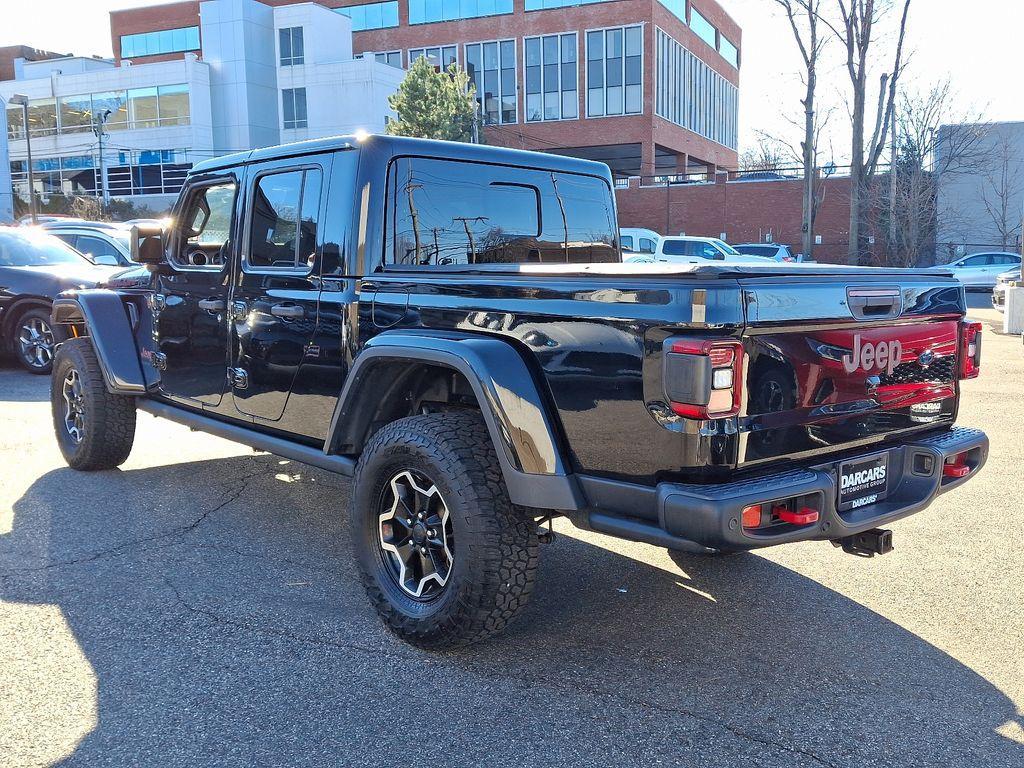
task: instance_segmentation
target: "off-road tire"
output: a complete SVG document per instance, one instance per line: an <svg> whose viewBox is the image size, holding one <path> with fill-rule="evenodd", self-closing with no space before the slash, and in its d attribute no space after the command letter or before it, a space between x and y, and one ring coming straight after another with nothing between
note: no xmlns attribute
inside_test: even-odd
<svg viewBox="0 0 1024 768"><path fill-rule="evenodd" d="M132 449L136 424L136 409L133 397L112 394L106 389L100 366L91 342L88 338L75 338L60 344L56 352L51 380L51 407L55 433L60 450L69 466L76 470L89 471L113 469L124 462ZM65 425L66 403L64 396L64 384L72 370L79 376L84 425L81 440L76 442Z"/></svg>
<svg viewBox="0 0 1024 768"><path fill-rule="evenodd" d="M50 309L43 307L33 307L20 314L10 326L8 345L21 367L28 372L37 375L48 375L52 372L54 350L54 346L64 339L60 327L53 323L50 317ZM49 331L50 345L47 352L50 356L50 360L44 364L34 364L26 360L21 346L20 337L23 332L29 333L25 325L32 322L41 323Z"/></svg>
<svg viewBox="0 0 1024 768"><path fill-rule="evenodd" d="M368 597L386 626L400 638L420 648L437 649L472 644L501 631L526 605L534 586L538 559L538 542L535 523L517 512L510 501L489 432L480 414L469 412L412 416L386 425L371 438L356 467L349 514L354 552ZM447 582L436 598L426 601L413 599L397 584L381 546L378 512L390 487L390 480L405 469L428 477L441 495L452 524L454 557Z"/></svg>

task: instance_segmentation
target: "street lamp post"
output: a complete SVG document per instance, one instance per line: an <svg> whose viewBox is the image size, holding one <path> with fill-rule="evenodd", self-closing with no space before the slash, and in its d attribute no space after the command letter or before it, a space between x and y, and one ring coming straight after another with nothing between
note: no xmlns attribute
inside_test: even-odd
<svg viewBox="0 0 1024 768"><path fill-rule="evenodd" d="M29 207L31 220L33 224L37 224L37 209L34 188L34 179L32 162L30 132L29 127L29 100L27 96L23 94L14 94L9 98L9 103L22 106L23 110L23 127L25 134L27 162L27 173L29 197Z"/></svg>

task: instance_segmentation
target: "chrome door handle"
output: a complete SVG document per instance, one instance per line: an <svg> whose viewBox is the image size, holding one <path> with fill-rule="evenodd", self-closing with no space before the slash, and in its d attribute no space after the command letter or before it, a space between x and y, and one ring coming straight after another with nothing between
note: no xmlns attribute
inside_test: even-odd
<svg viewBox="0 0 1024 768"><path fill-rule="evenodd" d="M198 301L199 308L211 312L219 312L225 310L225 300L212 298L210 299L203 299Z"/></svg>
<svg viewBox="0 0 1024 768"><path fill-rule="evenodd" d="M278 304L271 307L271 314L277 317L289 319L299 319L304 317L305 311L302 306L291 304Z"/></svg>

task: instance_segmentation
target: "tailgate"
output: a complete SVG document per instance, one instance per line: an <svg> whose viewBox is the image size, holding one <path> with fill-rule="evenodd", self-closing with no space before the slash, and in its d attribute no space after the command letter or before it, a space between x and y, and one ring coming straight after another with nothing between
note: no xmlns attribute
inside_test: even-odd
<svg viewBox="0 0 1024 768"><path fill-rule="evenodd" d="M958 395L958 346L960 323L965 310L962 288L954 279L926 276L870 277L858 276L741 280L746 306L744 341L747 353L745 416L740 419L739 464L746 465L839 451L954 422Z"/></svg>

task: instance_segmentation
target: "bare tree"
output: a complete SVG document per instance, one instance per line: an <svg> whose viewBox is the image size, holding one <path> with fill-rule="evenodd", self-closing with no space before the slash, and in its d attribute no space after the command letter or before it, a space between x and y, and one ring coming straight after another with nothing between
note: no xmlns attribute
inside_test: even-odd
<svg viewBox="0 0 1024 768"><path fill-rule="evenodd" d="M870 198L879 220L888 218L889 232L887 247L889 265L910 266L935 253L939 187L944 177L966 172L975 173L989 153L984 141L988 127L979 117L952 113L956 98L948 79L924 91L903 90L896 101L893 112L893 160L883 188L875 189ZM948 225L957 214L954 206L947 205L942 214Z"/></svg>
<svg viewBox="0 0 1024 768"><path fill-rule="evenodd" d="M825 14L818 14L818 18L831 30L846 52L845 64L852 88L850 107L852 141L850 167L851 184L850 195L850 217L848 261L855 264L861 259L861 236L864 229L865 200L868 185L875 174L888 137L898 82L904 66L904 41L911 0L836 0L838 19L834 21ZM901 2L902 6L891 70L880 73L874 125L870 138L866 135L869 72L878 57L874 46L876 27Z"/></svg>
<svg viewBox="0 0 1024 768"><path fill-rule="evenodd" d="M991 136L993 153L990 161L982 171L981 201L992 225L992 230L1004 250L1016 245L1022 231L1022 213L1020 201L1024 192L1024 158L1010 135L1001 131Z"/></svg>
<svg viewBox="0 0 1024 768"><path fill-rule="evenodd" d="M804 108L803 138L800 143L800 158L803 168L802 252L808 257L812 254L814 239L813 231L819 200L815 187L817 172L817 142L819 131L816 110L817 73L824 42L818 32L820 0L775 0L785 13L804 64L803 80L805 87L805 94L801 102Z"/></svg>
<svg viewBox="0 0 1024 768"><path fill-rule="evenodd" d="M741 169L749 171L773 170L784 166L792 162L788 147L782 142L762 132L758 132L756 144L745 149L740 155L739 161Z"/></svg>

